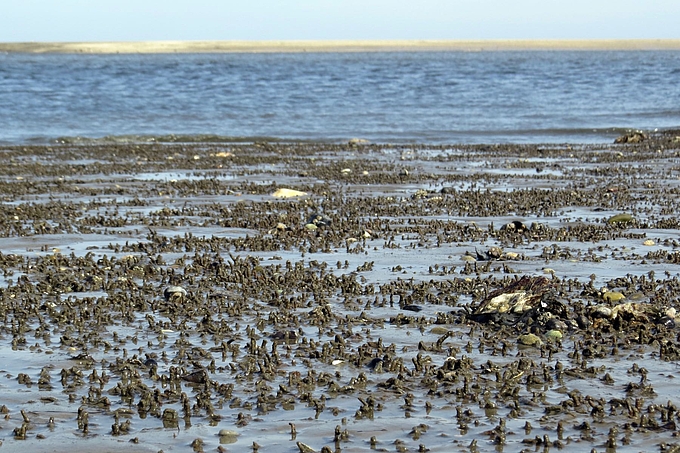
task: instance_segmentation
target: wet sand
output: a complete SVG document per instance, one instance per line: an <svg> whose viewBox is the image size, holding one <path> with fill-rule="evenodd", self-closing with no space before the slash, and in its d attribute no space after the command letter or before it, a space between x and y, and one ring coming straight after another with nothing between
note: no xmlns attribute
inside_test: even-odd
<svg viewBox="0 0 680 453"><path fill-rule="evenodd" d="M595 51L628 50L680 50L680 40L660 39L641 39L639 40L418 40L366 41L160 41L138 42L44 42L0 43L0 52L57 53L242 53L267 52L336 52L409 51L492 51L525 50L572 50Z"/></svg>
<svg viewBox="0 0 680 453"><path fill-rule="evenodd" d="M0 400L2 449L38 451L254 451L329 451L358 452L381 451L671 451L678 446L677 343L676 311L680 309L679 252L680 130L651 135L629 135L629 143L593 145L375 145L355 139L345 144L246 143L172 144L71 144L0 147L5 164L0 183L0 269Z"/></svg>

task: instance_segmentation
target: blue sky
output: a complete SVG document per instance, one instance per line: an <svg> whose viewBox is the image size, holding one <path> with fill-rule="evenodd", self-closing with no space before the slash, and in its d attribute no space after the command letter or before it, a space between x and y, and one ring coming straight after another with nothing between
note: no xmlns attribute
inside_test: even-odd
<svg viewBox="0 0 680 453"><path fill-rule="evenodd" d="M4 0L0 17L0 42L47 41L130 41L153 40L298 40L395 39L680 39L680 0L389 0L152 0Z"/></svg>

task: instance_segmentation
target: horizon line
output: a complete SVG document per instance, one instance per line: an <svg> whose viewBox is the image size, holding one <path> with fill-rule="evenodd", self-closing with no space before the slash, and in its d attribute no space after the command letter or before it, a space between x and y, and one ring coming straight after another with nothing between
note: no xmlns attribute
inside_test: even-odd
<svg viewBox="0 0 680 453"><path fill-rule="evenodd" d="M532 50L680 50L680 39L488 39L466 40L424 40L202 40L190 41L170 40L148 41L106 41L72 42L0 42L0 52L11 53L150 53L255 53L278 52L365 52L378 51L382 52L413 51L485 51Z"/></svg>

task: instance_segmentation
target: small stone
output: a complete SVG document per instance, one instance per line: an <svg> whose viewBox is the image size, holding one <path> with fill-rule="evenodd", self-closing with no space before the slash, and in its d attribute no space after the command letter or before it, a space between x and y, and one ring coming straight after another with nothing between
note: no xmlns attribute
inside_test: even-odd
<svg viewBox="0 0 680 453"><path fill-rule="evenodd" d="M164 291L164 297L166 301L180 301L184 299L187 295L187 291L183 288L179 286L167 286Z"/></svg>
<svg viewBox="0 0 680 453"><path fill-rule="evenodd" d="M447 327L443 326L435 326L429 331L432 333L438 335L442 335L447 334L449 330Z"/></svg>
<svg viewBox="0 0 680 453"><path fill-rule="evenodd" d="M605 301L614 303L619 301L625 299L625 296L621 293L617 291L607 291L602 296Z"/></svg>
<svg viewBox="0 0 680 453"><path fill-rule="evenodd" d="M597 318L610 318L614 315L612 315L612 311L609 307L601 306L602 305L591 308L591 313L592 317Z"/></svg>
<svg viewBox="0 0 680 453"><path fill-rule="evenodd" d="M617 223L626 223L630 222L634 220L633 216L631 214L621 213L623 214L618 214L611 217L606 222L612 224Z"/></svg>
<svg viewBox="0 0 680 453"><path fill-rule="evenodd" d="M551 330L547 332L546 331L545 337L550 341L556 342L561 341L563 337L563 333L559 330Z"/></svg>
<svg viewBox="0 0 680 453"><path fill-rule="evenodd" d="M297 443L296 443L299 449L300 453L316 453L316 450L315 450L311 447L310 446L298 441Z"/></svg>
<svg viewBox="0 0 680 453"><path fill-rule="evenodd" d="M235 443L237 440L239 433L235 431L227 429L222 429L218 432L219 440L220 444L228 444Z"/></svg>
<svg viewBox="0 0 680 453"><path fill-rule="evenodd" d="M543 343L542 341L537 335L529 333L531 334L520 335L518 338L518 343L523 344L521 345L540 347Z"/></svg>
<svg viewBox="0 0 680 453"><path fill-rule="evenodd" d="M307 193L305 192L284 188L280 188L273 193L272 196L276 198L286 198L299 197L307 195Z"/></svg>

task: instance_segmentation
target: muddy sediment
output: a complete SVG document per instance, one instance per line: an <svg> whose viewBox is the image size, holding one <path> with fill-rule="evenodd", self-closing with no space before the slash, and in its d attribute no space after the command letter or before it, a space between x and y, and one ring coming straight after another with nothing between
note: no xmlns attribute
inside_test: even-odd
<svg viewBox="0 0 680 453"><path fill-rule="evenodd" d="M624 143L601 145L473 145L455 146L284 143L4 146L0 195L0 266L3 273L0 289L0 448L46 451L374 451L667 451L680 449L676 377L680 355L676 311L680 309L679 250L680 131L666 131Z"/></svg>

